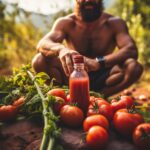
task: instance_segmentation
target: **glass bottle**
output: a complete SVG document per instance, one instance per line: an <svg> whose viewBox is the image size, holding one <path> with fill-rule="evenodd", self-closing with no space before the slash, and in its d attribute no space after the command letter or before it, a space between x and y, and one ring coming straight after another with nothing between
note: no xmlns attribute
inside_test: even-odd
<svg viewBox="0 0 150 150"><path fill-rule="evenodd" d="M77 107L78 106L82 109L84 113L86 113L89 105L89 96L90 98L89 91L89 78L87 73L84 68L84 60L83 56L79 55L74 55L73 58L74 69L70 76L69 81L70 97L73 103L77 103Z"/></svg>

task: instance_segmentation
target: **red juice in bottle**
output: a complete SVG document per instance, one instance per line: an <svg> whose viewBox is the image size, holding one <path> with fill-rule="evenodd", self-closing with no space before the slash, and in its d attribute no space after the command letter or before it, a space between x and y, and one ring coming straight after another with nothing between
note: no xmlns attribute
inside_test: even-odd
<svg viewBox="0 0 150 150"><path fill-rule="evenodd" d="M70 76L69 81L70 97L72 101L72 102L77 103L78 106L82 109L84 113L86 113L88 108L89 102L89 78L87 73L84 68L84 63L83 56L79 55L75 55L74 57L73 55L74 69L74 70Z"/></svg>

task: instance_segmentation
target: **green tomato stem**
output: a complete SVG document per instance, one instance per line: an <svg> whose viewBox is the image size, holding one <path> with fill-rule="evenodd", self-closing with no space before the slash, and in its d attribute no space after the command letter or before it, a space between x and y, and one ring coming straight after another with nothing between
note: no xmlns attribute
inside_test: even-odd
<svg viewBox="0 0 150 150"><path fill-rule="evenodd" d="M53 149L54 143L54 141L55 143L54 138L50 138L47 150L52 150Z"/></svg>
<svg viewBox="0 0 150 150"><path fill-rule="evenodd" d="M49 136L46 134L44 134L42 138L41 147L40 145L40 150L46 150L47 149L48 141Z"/></svg>
<svg viewBox="0 0 150 150"><path fill-rule="evenodd" d="M45 98L38 84L34 79L34 77L30 71L27 71L28 74L31 79L33 80L39 95L40 95L40 96L42 100L43 113L44 119L44 132L40 148L40 150L47 150L47 146L48 146L48 150L52 150L53 149L54 141L55 141L53 137L50 137L49 133L48 135L49 131L46 131L50 129L47 129L48 123L48 117L44 114L48 112L49 112L44 102L45 100ZM49 109L52 114L53 114L53 113L52 109Z"/></svg>

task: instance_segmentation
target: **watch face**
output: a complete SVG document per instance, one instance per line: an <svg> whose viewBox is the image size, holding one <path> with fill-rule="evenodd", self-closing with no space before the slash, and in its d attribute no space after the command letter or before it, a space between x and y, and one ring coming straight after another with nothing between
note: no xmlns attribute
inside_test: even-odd
<svg viewBox="0 0 150 150"><path fill-rule="evenodd" d="M104 69L105 65L105 60L103 56L99 57L96 57L96 60L100 63L101 67L103 67Z"/></svg>

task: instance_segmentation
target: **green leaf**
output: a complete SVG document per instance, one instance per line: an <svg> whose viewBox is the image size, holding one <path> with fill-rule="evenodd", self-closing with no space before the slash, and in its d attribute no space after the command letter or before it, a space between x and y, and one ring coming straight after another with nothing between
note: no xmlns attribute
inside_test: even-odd
<svg viewBox="0 0 150 150"><path fill-rule="evenodd" d="M39 95L37 94L35 95L31 98L29 102L26 103L26 105L35 105L37 103L41 102L41 99Z"/></svg>
<svg viewBox="0 0 150 150"><path fill-rule="evenodd" d="M36 75L34 79L37 83L38 82L39 85L44 85L47 80L51 78L46 74L47 73L41 72L37 74Z"/></svg>

